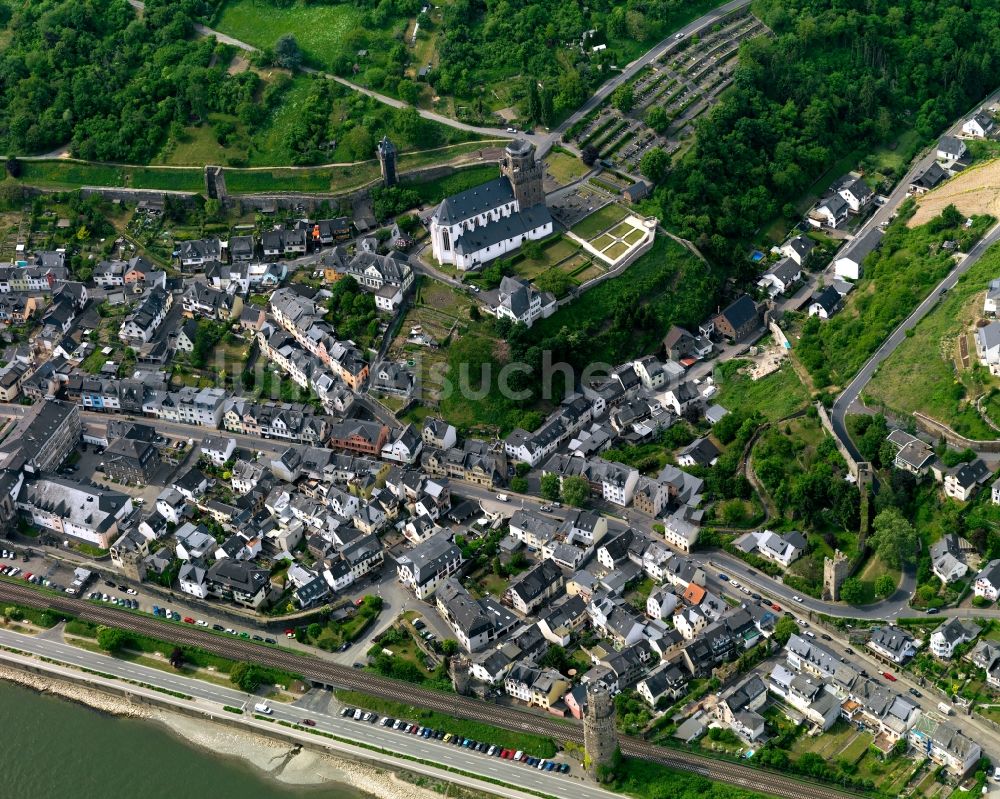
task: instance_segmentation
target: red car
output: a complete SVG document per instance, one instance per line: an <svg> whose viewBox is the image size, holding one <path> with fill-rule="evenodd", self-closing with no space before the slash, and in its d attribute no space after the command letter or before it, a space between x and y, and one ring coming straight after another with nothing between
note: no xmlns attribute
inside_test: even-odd
<svg viewBox="0 0 1000 799"><path fill-rule="evenodd" d="M771 604L772 609L776 611L777 612L781 612L782 610L781 606L775 603Z"/></svg>
<svg viewBox="0 0 1000 799"><path fill-rule="evenodd" d="M898 680L895 676L888 672L882 672L882 676L886 678L888 680L892 682L894 682Z"/></svg>
<svg viewBox="0 0 1000 799"><path fill-rule="evenodd" d="M287 629L283 632L287 638L293 638L295 637L295 633L293 629Z"/></svg>
<svg viewBox="0 0 1000 799"><path fill-rule="evenodd" d="M195 622L194 618L190 617L184 617L183 619L184 623L192 624L196 623Z"/></svg>

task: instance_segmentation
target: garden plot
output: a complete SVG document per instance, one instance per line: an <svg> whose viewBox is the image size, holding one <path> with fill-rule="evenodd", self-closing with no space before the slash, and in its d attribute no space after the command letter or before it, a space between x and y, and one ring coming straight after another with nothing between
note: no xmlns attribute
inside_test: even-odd
<svg viewBox="0 0 1000 799"><path fill-rule="evenodd" d="M655 234L655 221L644 220L628 213L619 206L612 204L601 209L585 219L568 232L567 236L578 243L588 252L613 268L652 245Z"/></svg>

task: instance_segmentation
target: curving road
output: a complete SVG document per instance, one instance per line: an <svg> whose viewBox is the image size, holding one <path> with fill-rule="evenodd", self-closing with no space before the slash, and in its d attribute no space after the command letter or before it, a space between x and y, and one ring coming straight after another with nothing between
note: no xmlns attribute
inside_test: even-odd
<svg viewBox="0 0 1000 799"><path fill-rule="evenodd" d="M924 300L893 332L865 364L836 400L831 413L831 421L837 435L854 458L861 461L861 457L846 428L846 413L856 401L883 361L891 355L906 337L906 331L913 327L930 312L944 293L954 286L960 277L972 267L993 244L1000 240L1000 222L986 234Z"/></svg>

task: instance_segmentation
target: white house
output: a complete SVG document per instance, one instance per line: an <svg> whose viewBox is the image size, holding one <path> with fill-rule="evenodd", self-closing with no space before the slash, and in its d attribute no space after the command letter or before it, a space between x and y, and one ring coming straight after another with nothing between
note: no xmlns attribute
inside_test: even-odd
<svg viewBox="0 0 1000 799"><path fill-rule="evenodd" d="M874 197L874 192L861 178L853 175L846 175L839 183L837 190L838 195L844 199L852 213L858 214L868 206Z"/></svg>
<svg viewBox="0 0 1000 799"><path fill-rule="evenodd" d="M749 532L732 542L735 548L746 554L755 554L786 568L804 552L807 546L807 542L800 532L793 532L779 535L769 530Z"/></svg>
<svg viewBox="0 0 1000 799"><path fill-rule="evenodd" d="M233 455L236 449L236 439L219 436L205 436L202 440L200 449L202 454L214 465L221 468Z"/></svg>
<svg viewBox="0 0 1000 799"><path fill-rule="evenodd" d="M967 148L964 142L953 136L945 135L939 141L937 147L937 158L939 161L950 162L956 161L965 156L967 152Z"/></svg>
<svg viewBox="0 0 1000 799"><path fill-rule="evenodd" d="M981 485L992 476L990 470L981 459L976 459L971 462L960 464L950 469L945 473L943 482L945 495L962 502L969 501Z"/></svg>
<svg viewBox="0 0 1000 799"><path fill-rule="evenodd" d="M550 316L557 308L556 298L551 293L538 291L527 281L516 277L504 276L498 289L483 295L487 310L499 319L505 318L531 327L536 320Z"/></svg>
<svg viewBox="0 0 1000 799"><path fill-rule="evenodd" d="M990 373L995 376L1000 375L1000 322L991 322L985 326L977 328L975 337L977 355L982 363L989 368Z"/></svg>
<svg viewBox="0 0 1000 799"><path fill-rule="evenodd" d="M996 559L990 561L979 573L976 578L973 588L975 596L982 597L990 601L996 601L1000 593L1000 559Z"/></svg>
<svg viewBox="0 0 1000 799"><path fill-rule="evenodd" d="M1000 303L1000 279L994 279L990 281L984 300L984 313L993 316L997 316L998 303Z"/></svg>
<svg viewBox="0 0 1000 799"><path fill-rule="evenodd" d="M812 295L808 308L808 315L820 317L818 318L825 320L831 317L839 307L842 300L840 293L832 285L826 287Z"/></svg>
<svg viewBox="0 0 1000 799"><path fill-rule="evenodd" d="M821 200L809 215L809 221L815 227L827 226L832 228L836 228L847 220L850 209L846 200L838 194L834 194Z"/></svg>
<svg viewBox="0 0 1000 799"><path fill-rule="evenodd" d="M802 235L798 235L787 241L780 247L780 253L787 258L789 258L801 267L803 266L816 245L812 239Z"/></svg>
<svg viewBox="0 0 1000 799"><path fill-rule="evenodd" d="M956 647L975 639L981 631L980 627L972 623L963 623L959 618L952 618L944 623L934 630L930 637L930 650L935 657L942 659L950 659Z"/></svg>
<svg viewBox="0 0 1000 799"><path fill-rule="evenodd" d="M841 279L858 280L861 276L863 263L866 257L878 247L882 239L882 231L877 228L873 228L859 238L852 239L837 257L834 262L835 276Z"/></svg>
<svg viewBox="0 0 1000 799"><path fill-rule="evenodd" d="M801 278L801 271L800 262L790 257L785 257L763 274L757 284L762 290L766 290L772 298L787 293L792 286Z"/></svg>
<svg viewBox="0 0 1000 799"><path fill-rule="evenodd" d="M995 128L995 123L992 117L982 111L977 113L963 124L962 133L966 136L974 138L985 138L993 133Z"/></svg>
<svg viewBox="0 0 1000 799"><path fill-rule="evenodd" d="M995 123L992 117L982 110L974 115L963 124L962 133L967 136L975 138L985 138L993 133L995 127Z"/></svg>

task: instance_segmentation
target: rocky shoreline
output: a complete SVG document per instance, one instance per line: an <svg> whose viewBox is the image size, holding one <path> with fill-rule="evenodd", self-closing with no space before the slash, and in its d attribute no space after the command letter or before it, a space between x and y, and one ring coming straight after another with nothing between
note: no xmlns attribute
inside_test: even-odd
<svg viewBox="0 0 1000 799"><path fill-rule="evenodd" d="M377 799L440 799L439 793L411 784L392 771L380 769L358 761L305 749L249 731L244 731L137 703L95 690L91 687L19 670L5 665L0 665L0 679L37 691L73 701L112 715L153 721L165 726L187 744L203 748L215 754L243 759L275 780L291 786L320 786L337 783Z"/></svg>

